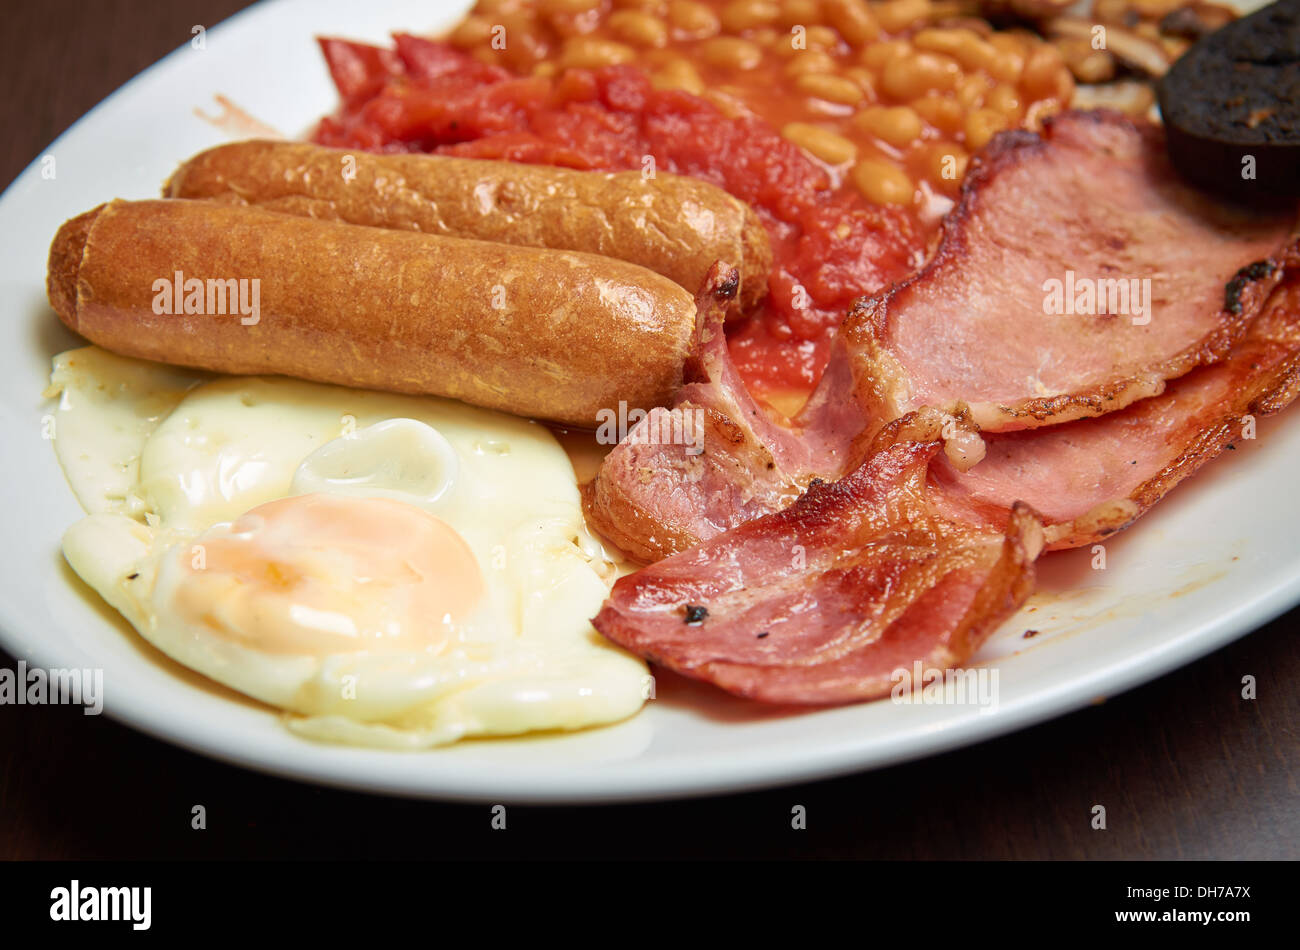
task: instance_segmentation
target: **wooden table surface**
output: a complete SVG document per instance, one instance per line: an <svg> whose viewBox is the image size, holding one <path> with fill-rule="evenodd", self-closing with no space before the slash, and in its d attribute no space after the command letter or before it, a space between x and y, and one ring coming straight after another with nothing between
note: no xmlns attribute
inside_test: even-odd
<svg viewBox="0 0 1300 950"><path fill-rule="evenodd" d="M736 796L661 805L511 809L507 834L491 832L487 807L422 803L320 789L236 769L146 738L104 717L85 717L76 708L0 706L0 857L11 859L218 857L338 857L637 856L931 858L1292 858L1299 857L1300 663L1292 642L1299 609L1200 662L1123 696L1017 734L909 765L820 783ZM212 26L244 5L238 0L48 0L9 8L0 38L5 94L0 100L0 182L8 183L68 126L127 79L188 39L193 24ZM807 807L808 830L793 831L788 819L795 803ZM1258 699L1242 700L1239 684L1246 673L1258 678ZM191 807L199 803L207 809L208 830L191 830ZM1091 808L1106 805L1108 830L1091 829ZM15 659L0 653L0 665L14 667Z"/></svg>

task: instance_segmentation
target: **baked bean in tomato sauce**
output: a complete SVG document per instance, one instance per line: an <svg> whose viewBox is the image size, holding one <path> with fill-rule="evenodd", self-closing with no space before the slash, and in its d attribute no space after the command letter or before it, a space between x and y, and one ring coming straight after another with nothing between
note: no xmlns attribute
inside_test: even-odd
<svg viewBox="0 0 1300 950"><path fill-rule="evenodd" d="M820 376L833 329L854 299L886 287L920 263L960 185L970 155L1005 127L1035 128L1071 99L1073 82L1057 50L1027 32L996 32L956 0L483 0L441 41L399 34L392 49L326 39L321 43L343 102L337 114L321 121L314 138L325 145L376 150L421 151L609 170L651 168L703 178L752 204L766 224L775 250L768 299L759 312L727 328L732 353L748 385L783 410L792 411Z"/></svg>

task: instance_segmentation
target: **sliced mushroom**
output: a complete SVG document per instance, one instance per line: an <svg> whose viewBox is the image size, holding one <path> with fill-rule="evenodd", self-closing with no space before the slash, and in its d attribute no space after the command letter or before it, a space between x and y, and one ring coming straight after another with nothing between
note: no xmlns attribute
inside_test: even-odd
<svg viewBox="0 0 1300 950"><path fill-rule="evenodd" d="M1061 38L1054 41L1071 73L1080 83L1093 83L1104 82L1114 78L1116 67L1115 59L1108 51L1094 49L1089 40L1080 38Z"/></svg>
<svg viewBox="0 0 1300 950"><path fill-rule="evenodd" d="M1152 77L1163 76L1170 64L1170 59L1163 47L1158 43L1139 35L1134 31L1118 25L1096 24L1082 17L1064 16L1055 18L1044 24L1044 33L1050 37L1061 39L1082 39L1099 48L1107 51L1123 64ZM1105 30L1095 35L1094 30ZM1094 37L1101 40L1099 47Z"/></svg>
<svg viewBox="0 0 1300 950"><path fill-rule="evenodd" d="M1170 36L1162 36L1160 42L1171 64L1184 54L1188 48L1192 45L1192 41L1184 37Z"/></svg>
<svg viewBox="0 0 1300 950"><path fill-rule="evenodd" d="M1077 109L1096 109L1103 108L1117 110L1130 115L1141 116L1148 114L1155 104L1155 94L1149 83L1143 80L1123 79L1114 82L1077 86L1070 106Z"/></svg>
<svg viewBox="0 0 1300 950"><path fill-rule="evenodd" d="M1129 27L1136 27L1141 20L1141 16L1128 0L1094 0L1091 11L1092 17L1096 22L1106 24L1116 24Z"/></svg>
<svg viewBox="0 0 1300 950"><path fill-rule="evenodd" d="M1129 0L1130 5L1135 9L1140 17L1145 20L1157 20L1183 4L1187 0Z"/></svg>

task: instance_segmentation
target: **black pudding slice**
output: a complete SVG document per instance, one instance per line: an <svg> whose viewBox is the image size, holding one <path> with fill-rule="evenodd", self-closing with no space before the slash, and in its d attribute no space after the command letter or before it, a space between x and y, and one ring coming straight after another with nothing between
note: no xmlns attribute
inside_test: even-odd
<svg viewBox="0 0 1300 950"><path fill-rule="evenodd" d="M1175 63L1158 84L1158 96L1172 162L1182 175L1203 187L1244 200L1258 202L1300 195L1300 0L1280 0L1199 40Z"/></svg>

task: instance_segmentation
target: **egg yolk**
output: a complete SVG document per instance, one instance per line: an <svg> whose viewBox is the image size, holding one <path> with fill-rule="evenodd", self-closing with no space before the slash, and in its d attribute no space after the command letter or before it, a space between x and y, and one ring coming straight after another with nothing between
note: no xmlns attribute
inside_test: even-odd
<svg viewBox="0 0 1300 950"><path fill-rule="evenodd" d="M322 656L338 653L426 650L438 653L453 641L483 596L484 583L478 562L461 536L442 520L415 506L386 499L310 494L280 499L255 507L230 524L217 526L177 552L179 572L172 603L182 617L250 648L269 653Z"/></svg>

